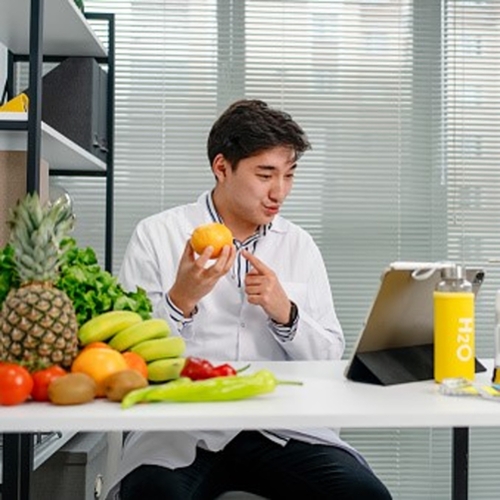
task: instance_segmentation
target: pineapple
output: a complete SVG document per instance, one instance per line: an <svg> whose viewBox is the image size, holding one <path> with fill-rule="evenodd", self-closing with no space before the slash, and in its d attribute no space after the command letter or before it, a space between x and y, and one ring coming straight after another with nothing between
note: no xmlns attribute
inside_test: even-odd
<svg viewBox="0 0 500 500"><path fill-rule="evenodd" d="M10 231L10 243L14 249L14 260L21 284L18 289L11 289L2 306L0 318L0 359L25 363L32 366L39 366L57 364L68 368L76 356L78 348L77 332L78 326L73 304L64 291L57 289L54 285L65 254L61 241L73 227L74 219L69 206L61 199L53 203L42 206L37 194L29 194L11 210L9 223Z"/></svg>

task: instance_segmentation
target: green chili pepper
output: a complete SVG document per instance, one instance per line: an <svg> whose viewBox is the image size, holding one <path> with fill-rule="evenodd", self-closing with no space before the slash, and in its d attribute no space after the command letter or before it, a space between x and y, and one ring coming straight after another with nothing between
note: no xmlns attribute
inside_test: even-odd
<svg viewBox="0 0 500 500"><path fill-rule="evenodd" d="M176 387L191 382L190 378L183 377L167 383L149 386L130 391L123 399L121 403L122 408L127 408L141 402L159 402L164 400L164 395L167 394Z"/></svg>
<svg viewBox="0 0 500 500"><path fill-rule="evenodd" d="M287 384L296 385L302 385L301 382L277 380L273 373L265 368L251 375L242 376L240 375L216 377L204 380L192 381L188 379L179 379L173 382L145 388L132 391L126 395L121 404L122 408L127 408L139 402L157 402L162 401L185 402L207 402L240 400L268 393L273 392L277 385Z"/></svg>

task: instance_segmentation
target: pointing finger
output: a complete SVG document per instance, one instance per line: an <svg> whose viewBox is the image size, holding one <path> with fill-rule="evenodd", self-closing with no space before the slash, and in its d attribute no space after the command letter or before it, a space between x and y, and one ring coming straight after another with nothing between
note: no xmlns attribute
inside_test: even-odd
<svg viewBox="0 0 500 500"><path fill-rule="evenodd" d="M262 274L268 274L272 272L270 268L269 268L259 259L254 255L246 250L242 250L242 254L244 258L245 258L251 263L255 270Z"/></svg>

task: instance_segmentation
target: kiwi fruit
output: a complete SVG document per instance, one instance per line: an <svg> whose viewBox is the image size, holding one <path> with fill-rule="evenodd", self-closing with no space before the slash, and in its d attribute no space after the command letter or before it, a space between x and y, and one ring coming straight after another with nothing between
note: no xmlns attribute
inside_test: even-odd
<svg viewBox="0 0 500 500"><path fill-rule="evenodd" d="M132 369L126 369L114 373L105 378L103 384L105 396L111 401L117 402L121 402L125 395L131 391L140 388L146 387L148 383L147 379L140 373L136 370Z"/></svg>
<svg viewBox="0 0 500 500"><path fill-rule="evenodd" d="M49 399L53 404L60 405L74 405L86 403L94 399L97 391L97 386L94 380L89 376L83 373L70 373L57 378L50 383L48 387L48 395Z"/></svg>

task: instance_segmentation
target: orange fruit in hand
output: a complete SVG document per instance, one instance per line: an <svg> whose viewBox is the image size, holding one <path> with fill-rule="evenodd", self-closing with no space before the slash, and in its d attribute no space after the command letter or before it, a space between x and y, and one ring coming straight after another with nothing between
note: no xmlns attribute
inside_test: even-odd
<svg viewBox="0 0 500 500"><path fill-rule="evenodd" d="M147 379L148 377L148 370L146 361L140 355L136 353L131 351L123 352L122 355L126 362L129 368L137 371Z"/></svg>
<svg viewBox="0 0 500 500"><path fill-rule="evenodd" d="M100 347L83 350L74 360L71 367L71 372L76 373L84 373L90 376L97 383L97 397L105 396L103 383L106 377L116 372L130 368L125 359L121 353L113 349Z"/></svg>
<svg viewBox="0 0 500 500"><path fill-rule="evenodd" d="M193 231L190 242L192 247L197 254L201 255L208 246L214 247L210 258L217 258L220 254L224 246L233 244L233 235L229 228L223 224L219 223L207 223L209 224L200 225Z"/></svg>

